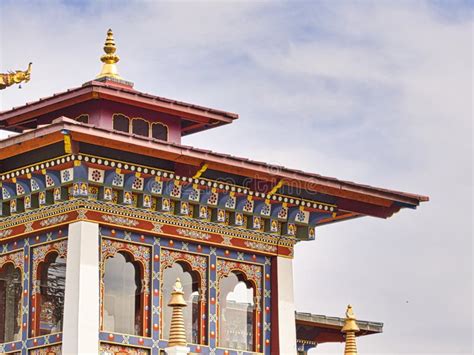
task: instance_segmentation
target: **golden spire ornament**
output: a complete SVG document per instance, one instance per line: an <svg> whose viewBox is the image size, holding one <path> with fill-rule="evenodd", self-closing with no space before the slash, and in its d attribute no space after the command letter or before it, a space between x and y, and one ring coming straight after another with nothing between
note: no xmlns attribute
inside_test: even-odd
<svg viewBox="0 0 474 355"><path fill-rule="evenodd" d="M2 73L0 73L0 90L6 89L8 87L15 84L19 84L22 82L28 82L30 79L32 65L31 61L28 66L27 70L24 71L18 70L14 72Z"/></svg>
<svg viewBox="0 0 474 355"><path fill-rule="evenodd" d="M101 56L101 60L103 63L102 69L100 73L96 78L110 77L116 79L123 80L118 73L117 67L116 63L120 60L119 55L115 54L116 50L115 42L113 32L110 28L107 32L107 35L104 47L103 47L105 54Z"/></svg>
<svg viewBox="0 0 474 355"><path fill-rule="evenodd" d="M355 316L351 305L348 305L346 312L346 316L345 323L342 329L342 333L345 333L345 348L344 355L357 355L356 338L356 333L360 331L359 327L357 325Z"/></svg>
<svg viewBox="0 0 474 355"><path fill-rule="evenodd" d="M171 299L168 305L173 308L171 320L169 339L168 343L168 347L172 347L177 346L185 347L187 344L186 337L186 333L184 323L183 308L187 306L186 302L184 298L184 293L183 288L181 282L178 277L172 291L171 295Z"/></svg>

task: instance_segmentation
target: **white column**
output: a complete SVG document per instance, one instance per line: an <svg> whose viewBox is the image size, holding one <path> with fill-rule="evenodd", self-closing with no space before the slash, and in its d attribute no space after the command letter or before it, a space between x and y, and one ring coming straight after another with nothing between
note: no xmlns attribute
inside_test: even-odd
<svg viewBox="0 0 474 355"><path fill-rule="evenodd" d="M278 319L279 341L279 354L291 355L297 354L295 308L294 299L293 276L293 260L289 258L278 257L276 258L277 266L277 276L278 298Z"/></svg>
<svg viewBox="0 0 474 355"><path fill-rule="evenodd" d="M165 351L167 355L185 355L189 354L190 350L190 348L185 346L175 346L171 347L165 348Z"/></svg>
<svg viewBox="0 0 474 355"><path fill-rule="evenodd" d="M99 225L95 223L81 221L69 224L65 293L62 354L98 354L99 350L99 278Z"/></svg>

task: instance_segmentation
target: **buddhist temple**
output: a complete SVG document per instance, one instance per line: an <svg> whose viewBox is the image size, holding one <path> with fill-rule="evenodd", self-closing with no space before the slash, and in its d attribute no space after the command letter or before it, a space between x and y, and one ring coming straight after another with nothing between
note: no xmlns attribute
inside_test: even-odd
<svg viewBox="0 0 474 355"><path fill-rule="evenodd" d="M309 243L316 238L320 226L365 217L388 218L403 209L415 209L428 197L370 186L183 145L181 137L231 124L239 118L237 114L149 94L135 89L133 83L119 75L119 58L113 32L108 30L99 70L82 85L0 113L0 129L16 133L0 141L0 353L13 354L180 354L184 353L223 354L298 354L325 342L355 342L355 336L382 333L382 323L355 320L349 311L346 319L295 312L292 268L295 243Z"/></svg>

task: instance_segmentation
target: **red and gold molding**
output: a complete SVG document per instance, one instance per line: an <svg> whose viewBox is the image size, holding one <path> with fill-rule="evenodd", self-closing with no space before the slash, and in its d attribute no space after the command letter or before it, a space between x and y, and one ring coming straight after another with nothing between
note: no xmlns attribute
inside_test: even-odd
<svg viewBox="0 0 474 355"><path fill-rule="evenodd" d="M171 214L152 212L124 206L108 204L100 201L78 199L62 202L40 209L7 218L0 223L0 241L11 240L22 236L36 233L72 223L81 220L85 220L108 226L159 236L168 236L176 239L193 241L272 256L293 257L293 248L296 238L284 237L277 238L269 234L230 226L201 221Z"/></svg>

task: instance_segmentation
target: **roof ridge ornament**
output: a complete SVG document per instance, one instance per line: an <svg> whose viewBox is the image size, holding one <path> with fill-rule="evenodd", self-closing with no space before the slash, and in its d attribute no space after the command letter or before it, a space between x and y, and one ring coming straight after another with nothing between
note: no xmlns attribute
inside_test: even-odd
<svg viewBox="0 0 474 355"><path fill-rule="evenodd" d="M14 71L16 72L11 71L7 73L0 73L0 90L6 89L6 88L15 84L19 84L23 82L27 83L30 79L32 65L31 61L28 66L27 70L24 71L20 70ZM21 88L21 85L18 87Z"/></svg>
<svg viewBox="0 0 474 355"><path fill-rule="evenodd" d="M116 79L123 80L118 73L117 67L116 63L120 60L119 56L115 53L117 48L115 44L114 35L112 29L107 30L107 35L103 49L105 53L100 58L103 63L102 69L98 76L96 77L97 79L107 77Z"/></svg>

